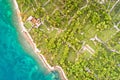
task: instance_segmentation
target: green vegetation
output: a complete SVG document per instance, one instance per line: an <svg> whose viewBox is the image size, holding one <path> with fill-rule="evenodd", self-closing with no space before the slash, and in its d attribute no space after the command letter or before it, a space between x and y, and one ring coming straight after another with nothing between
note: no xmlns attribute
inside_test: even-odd
<svg viewBox="0 0 120 80"><path fill-rule="evenodd" d="M120 75L120 29L119 31L120 25L120 1L116 0L102 0L105 2L100 2L100 0L17 0L20 8L23 19L24 23L25 22L27 18L31 15L37 18L40 18L43 23L39 28L31 28L30 33L35 42L37 46L41 51L41 52L52 66L59 65L63 68L69 80L119 80L120 78L119 73ZM29 25L25 27L29 28Z"/></svg>

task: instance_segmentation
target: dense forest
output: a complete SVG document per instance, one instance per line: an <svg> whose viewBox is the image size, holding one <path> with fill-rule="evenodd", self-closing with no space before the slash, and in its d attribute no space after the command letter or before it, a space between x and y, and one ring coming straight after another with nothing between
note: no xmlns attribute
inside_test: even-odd
<svg viewBox="0 0 120 80"><path fill-rule="evenodd" d="M69 80L120 80L120 27L120 1L118 0L17 0L19 7L21 11L21 15L25 26L28 30L37 46L41 51L41 52L52 66L59 65L62 67L67 76ZM32 25L26 21L29 16L33 16L36 18L40 19L42 24L37 28L32 27Z"/></svg>

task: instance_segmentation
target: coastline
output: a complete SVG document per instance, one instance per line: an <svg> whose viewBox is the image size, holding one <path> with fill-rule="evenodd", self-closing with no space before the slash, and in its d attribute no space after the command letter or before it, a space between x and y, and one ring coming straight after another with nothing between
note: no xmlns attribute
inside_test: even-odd
<svg viewBox="0 0 120 80"><path fill-rule="evenodd" d="M21 31L23 36L30 45L34 51L37 56L39 57L40 61L42 61L43 65L47 68L45 69L49 69L47 70L50 71L57 70L59 72L61 80L68 80L63 70L60 66L57 66L51 67L48 63L44 56L45 55L43 55L39 52L42 52L38 49L37 49L36 45L28 32L24 26L22 21L22 17L21 17L19 8L16 0L13 0L14 5L16 10L17 18L18 16L19 26L21 27L22 31Z"/></svg>

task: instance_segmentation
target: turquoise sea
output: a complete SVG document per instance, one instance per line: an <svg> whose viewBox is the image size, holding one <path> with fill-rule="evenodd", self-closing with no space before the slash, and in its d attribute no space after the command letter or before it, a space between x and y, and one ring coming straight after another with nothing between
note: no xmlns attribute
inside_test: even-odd
<svg viewBox="0 0 120 80"><path fill-rule="evenodd" d="M17 26L18 22L15 14L15 10L13 6L13 0L0 0L0 80L60 80L59 75L57 71L48 72L46 68L43 65L38 58L30 48L31 47L25 48L27 46L24 46L29 44L26 42L25 41L26 40L22 38L24 37L20 37L19 28L18 24ZM23 44L22 43L23 40L24 41Z"/></svg>

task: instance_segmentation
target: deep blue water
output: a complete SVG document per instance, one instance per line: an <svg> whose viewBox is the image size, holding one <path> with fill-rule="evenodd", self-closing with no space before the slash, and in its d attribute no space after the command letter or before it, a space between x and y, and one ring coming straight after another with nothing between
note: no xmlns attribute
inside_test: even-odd
<svg viewBox="0 0 120 80"><path fill-rule="evenodd" d="M23 44L21 44L20 40L23 37L19 37L19 33L20 34L18 30L17 25L18 22L15 14L14 13L15 10L12 5L13 5L13 1L11 0L0 0L0 80L59 80L59 77L57 72L56 71L50 72L49 73L45 67L43 67L42 63L37 63L39 62L37 58L37 57L34 56L25 49L24 48Z"/></svg>

